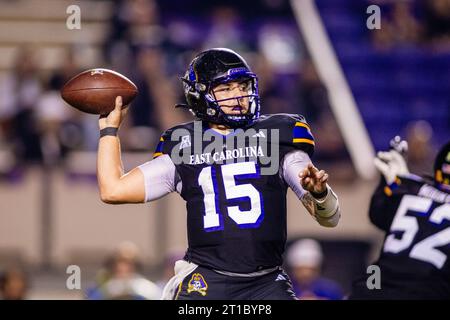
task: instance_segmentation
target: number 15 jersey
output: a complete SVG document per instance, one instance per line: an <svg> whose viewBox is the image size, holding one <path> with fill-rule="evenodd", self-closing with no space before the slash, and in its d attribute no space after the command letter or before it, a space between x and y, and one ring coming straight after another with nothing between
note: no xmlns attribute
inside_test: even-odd
<svg viewBox="0 0 450 320"><path fill-rule="evenodd" d="M164 133L153 157L169 156L176 168L176 179L177 190L186 202L187 211L188 249L184 259L212 269L241 273L249 273L268 268L281 265L286 242L286 195L288 186L281 172L284 158L289 152L297 150L303 151L305 155L312 156L314 149L314 139L307 124L302 116L286 114L262 116L252 125L246 128L243 132L238 129L225 136L209 128L207 124L199 121L187 123L171 128ZM244 131L248 139L244 140L240 139Z"/></svg>

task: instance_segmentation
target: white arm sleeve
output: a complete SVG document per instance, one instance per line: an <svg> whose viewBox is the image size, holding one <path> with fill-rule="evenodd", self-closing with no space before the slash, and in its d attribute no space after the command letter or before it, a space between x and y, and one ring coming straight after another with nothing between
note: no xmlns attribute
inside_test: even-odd
<svg viewBox="0 0 450 320"><path fill-rule="evenodd" d="M144 176L145 188L145 201L148 202L161 198L163 196L176 190L178 191L181 186L181 182L177 174L175 166L168 155L162 155L137 167L142 171Z"/></svg>
<svg viewBox="0 0 450 320"><path fill-rule="evenodd" d="M302 199L304 195L307 191L303 189L300 183L299 173L311 162L311 160L307 153L300 150L296 150L287 154L284 158L282 166L282 172L283 178L299 199Z"/></svg>
<svg viewBox="0 0 450 320"><path fill-rule="evenodd" d="M337 225L340 218L340 210L337 196L330 187L331 186L327 185L327 195L322 199L317 199L312 196L311 193L303 189L300 182L299 173L312 161L307 154L300 150L296 150L287 154L283 160L282 171L283 178L289 186L294 192L311 215L317 220L320 225L327 227L333 227Z"/></svg>

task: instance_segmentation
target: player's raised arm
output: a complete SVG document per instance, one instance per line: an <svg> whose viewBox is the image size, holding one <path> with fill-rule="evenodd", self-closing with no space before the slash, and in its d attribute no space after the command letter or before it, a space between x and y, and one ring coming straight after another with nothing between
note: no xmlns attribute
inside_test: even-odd
<svg viewBox="0 0 450 320"><path fill-rule="evenodd" d="M99 126L101 131L99 144L97 166L97 173L100 195L103 202L111 204L136 203L140 203L157 199L175 190L175 167L168 156L164 155L135 168L129 172L125 174L121 159L120 142L117 132L127 112L127 108L122 109L122 102L120 97L117 97L116 102L115 109L105 117L100 117L99 122Z"/></svg>
<svg viewBox="0 0 450 320"><path fill-rule="evenodd" d="M100 136L98 151L97 166L97 176L101 200L106 203L116 204L123 203L135 203L144 202L145 195L144 180L142 172L136 168L125 175L121 159L120 142L117 132L127 112L127 108L122 109L122 101L121 97L116 97L115 109L106 116L101 116L99 120Z"/></svg>

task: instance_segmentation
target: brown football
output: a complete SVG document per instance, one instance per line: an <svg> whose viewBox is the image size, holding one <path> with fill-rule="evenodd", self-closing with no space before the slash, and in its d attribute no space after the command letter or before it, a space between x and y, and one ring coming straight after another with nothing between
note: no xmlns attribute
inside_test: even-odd
<svg viewBox="0 0 450 320"><path fill-rule="evenodd" d="M84 112L94 114L107 114L114 109L116 96L122 96L123 106L129 105L136 96L138 92L136 85L126 77L119 73L108 69L97 68L85 71L75 76L65 84L61 91L61 96L68 104L77 109Z"/></svg>

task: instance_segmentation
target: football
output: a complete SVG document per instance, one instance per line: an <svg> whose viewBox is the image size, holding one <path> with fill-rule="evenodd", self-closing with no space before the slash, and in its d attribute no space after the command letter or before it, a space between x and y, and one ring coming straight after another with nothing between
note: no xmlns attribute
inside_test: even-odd
<svg viewBox="0 0 450 320"><path fill-rule="evenodd" d="M64 85L61 91L61 95L64 101L73 107L83 112L102 115L107 114L113 110L115 106L115 97L122 96L123 106L129 105L138 93L138 89L134 83L126 77L119 73L108 69L96 68L87 70L75 76Z"/></svg>

